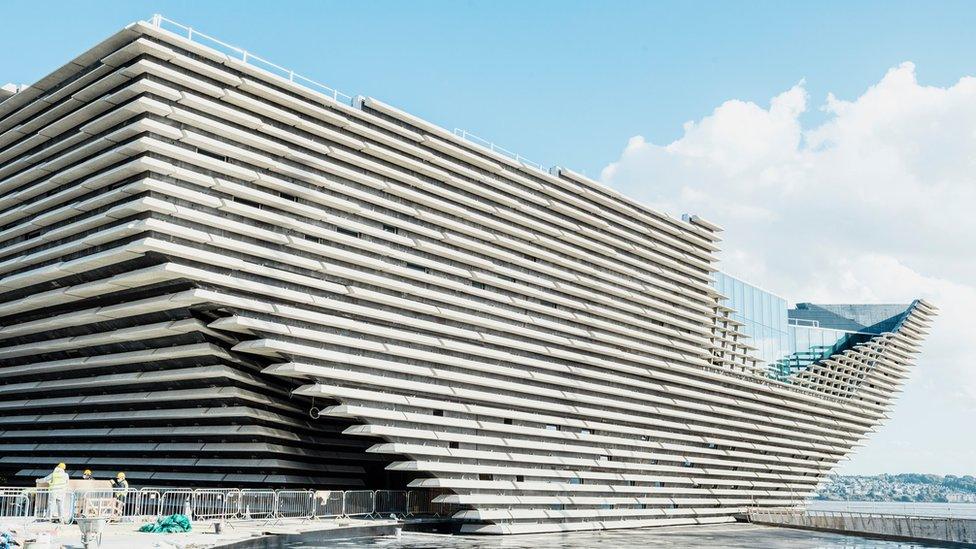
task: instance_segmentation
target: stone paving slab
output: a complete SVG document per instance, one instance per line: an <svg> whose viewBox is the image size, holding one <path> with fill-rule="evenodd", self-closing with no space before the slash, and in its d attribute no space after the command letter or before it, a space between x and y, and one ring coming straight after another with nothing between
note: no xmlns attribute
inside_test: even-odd
<svg viewBox="0 0 976 549"><path fill-rule="evenodd" d="M393 528L398 522L393 520L356 520L352 519L304 521L293 519L286 519L273 524L266 524L259 522L225 522L221 534L215 534L213 521L198 521L192 523L193 531L186 533L158 534L137 532L138 528L145 523L140 521L107 524L102 536L101 549L173 548L180 549L199 549L229 546L272 546L277 544L269 540L276 538L293 538L308 535L351 537L375 532L377 527ZM51 549L82 547L80 528L76 525L53 525L49 523L35 523L28 526L27 536L21 533L18 537L31 537L37 534L48 533L51 538ZM255 544L246 543L253 540Z"/></svg>

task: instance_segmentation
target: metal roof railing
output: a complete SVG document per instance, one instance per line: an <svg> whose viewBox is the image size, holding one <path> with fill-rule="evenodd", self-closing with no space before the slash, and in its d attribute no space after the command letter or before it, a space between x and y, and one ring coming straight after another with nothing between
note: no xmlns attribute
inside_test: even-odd
<svg viewBox="0 0 976 549"><path fill-rule="evenodd" d="M316 91L332 98L337 102L341 102L352 105L353 97L341 92L336 89L299 74L292 70L269 61L242 48L229 44L195 29L167 18L159 14L154 14L147 23L155 28L169 32L205 46L260 69Z"/></svg>
<svg viewBox="0 0 976 549"><path fill-rule="evenodd" d="M463 129L455 128L453 133L458 137L472 143L512 159L527 166L534 168L540 171L548 173L549 169L538 163L528 159L515 152L509 150L499 146L494 143L469 132Z"/></svg>
<svg viewBox="0 0 976 549"><path fill-rule="evenodd" d="M337 89L297 73L293 70L272 62L249 51L204 33L192 27L180 23L155 13L146 23L157 29L168 32L217 51L225 55L323 94L335 100L355 107L354 98L337 90ZM525 165L545 173L551 172L548 168L523 156L460 128L455 128L453 133L461 139L507 157Z"/></svg>
<svg viewBox="0 0 976 549"><path fill-rule="evenodd" d="M794 326L813 327L817 328L821 326L818 320L808 319L792 318L788 318L788 324Z"/></svg>

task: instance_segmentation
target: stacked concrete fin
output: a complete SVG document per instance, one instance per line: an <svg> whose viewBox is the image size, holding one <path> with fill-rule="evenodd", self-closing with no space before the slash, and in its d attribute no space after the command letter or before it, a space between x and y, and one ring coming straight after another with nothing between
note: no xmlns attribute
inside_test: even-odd
<svg viewBox="0 0 976 549"><path fill-rule="evenodd" d="M371 443L341 434L350 423L310 418L311 400L293 395L294 382L262 373L268 362L255 355L234 352L237 336L207 326L262 291L254 269L273 270L257 263L251 269L235 267L246 255L218 243L254 246L240 230L242 217L232 213L233 195L211 192L217 181L212 159L184 141L193 131L177 117L203 117L186 103L223 94L209 76L194 74L180 64L202 70L208 64L187 50L178 56L157 40L145 35L149 27L139 24L124 30L45 79L0 102L0 476L8 483L31 483L63 460L75 476L87 467L103 478L124 469L133 485L319 486L352 489L388 483L387 456L365 454Z"/></svg>
<svg viewBox="0 0 976 549"><path fill-rule="evenodd" d="M296 481L287 471L297 466L310 483L337 480L348 451L361 454L346 479L368 479L371 463L385 463L389 478L414 478L408 486L444 490L438 501L457 505L466 532L509 533L727 522L744 506L783 506L811 493L826 473L878 424L887 400L873 407L810 387L770 380L750 365L745 346L710 286L720 230L702 219L671 219L569 170L537 171L371 98L347 105L151 26L137 23L0 107L0 405L12 410L0 426L0 462L25 475L75 448L83 456L101 446L100 460L120 466L120 456L139 456L144 470L187 479L225 469L219 451L238 456L234 467ZM904 372L932 308L919 303L916 316L868 351L887 375Z"/></svg>
<svg viewBox="0 0 976 549"><path fill-rule="evenodd" d="M895 397L908 377L922 341L928 333L927 327L936 313L936 307L924 301L917 300L909 306L904 316L893 329L831 356L794 375L792 382L799 386L840 398L849 399L880 415L892 407Z"/></svg>

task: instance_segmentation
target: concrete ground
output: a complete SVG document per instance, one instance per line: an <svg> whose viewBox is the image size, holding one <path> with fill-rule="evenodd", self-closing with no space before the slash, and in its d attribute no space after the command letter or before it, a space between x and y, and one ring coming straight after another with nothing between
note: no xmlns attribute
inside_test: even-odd
<svg viewBox="0 0 976 549"><path fill-rule="evenodd" d="M102 535L101 549L132 549L158 547L164 549L201 549L221 546L242 547L256 547L277 546L281 540L300 538L304 536L341 538L381 534L393 529L398 522L393 520L358 520L352 519L303 521L296 519L283 519L275 523L253 522L224 522L222 534L214 534L213 520L192 522L192 531L187 533L159 534L143 533L136 531L145 522L108 523ZM76 525L55 525L43 522L29 525L26 536L21 529L18 538L32 538L44 533L50 534L50 549L82 547L80 528Z"/></svg>

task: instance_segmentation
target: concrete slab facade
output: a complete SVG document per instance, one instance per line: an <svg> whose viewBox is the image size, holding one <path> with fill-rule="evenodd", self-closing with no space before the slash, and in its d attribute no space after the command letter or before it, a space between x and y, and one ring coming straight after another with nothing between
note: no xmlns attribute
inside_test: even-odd
<svg viewBox="0 0 976 549"><path fill-rule="evenodd" d="M466 533L517 533L728 522L746 506L786 506L811 493L824 476L880 423L907 374L935 307L915 301L896 327L784 381L765 376L711 283L722 229L698 217L673 219L565 168L544 172L484 148L371 97L345 103L146 23L135 23L31 87L0 101L0 326L0 466L16 478L31 478L59 460L103 470L123 469L144 482L409 487L444 490L441 502L458 504Z"/></svg>

